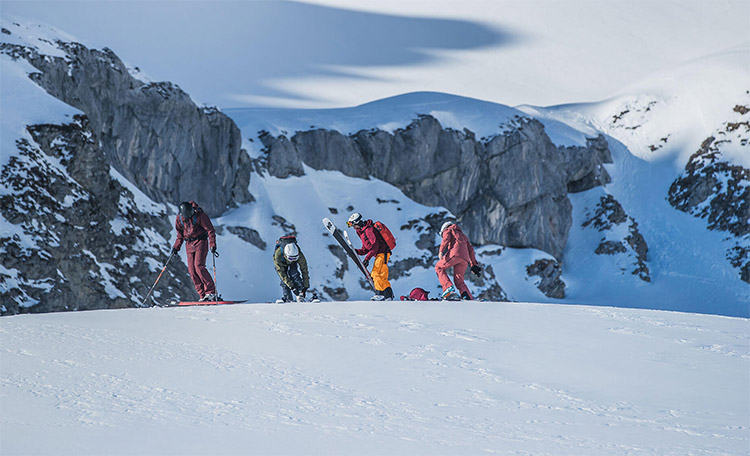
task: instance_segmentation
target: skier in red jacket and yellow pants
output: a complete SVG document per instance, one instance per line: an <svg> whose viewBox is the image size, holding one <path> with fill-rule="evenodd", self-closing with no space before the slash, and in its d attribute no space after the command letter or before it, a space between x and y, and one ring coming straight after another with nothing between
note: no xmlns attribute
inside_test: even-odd
<svg viewBox="0 0 750 456"><path fill-rule="evenodd" d="M372 220L364 220L360 213L353 213L349 219L346 226L354 227L362 242L362 248L355 250L358 255L365 255L363 262L364 266L367 267L371 258L375 258L372 269L371 276L374 282L376 294L370 299L375 300L392 300L394 295L388 277L389 272L387 262L391 255L391 251L385 240L378 232L374 225Z"/></svg>

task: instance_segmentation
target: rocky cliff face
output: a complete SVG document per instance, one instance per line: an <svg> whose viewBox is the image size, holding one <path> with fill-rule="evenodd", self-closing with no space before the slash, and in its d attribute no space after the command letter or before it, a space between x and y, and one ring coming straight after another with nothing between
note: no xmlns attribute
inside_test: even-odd
<svg viewBox="0 0 750 456"><path fill-rule="evenodd" d="M13 193L0 197L0 213L11 225L11 230L0 237L0 286L3 290L0 314L132 307L139 306L169 254L170 218L165 205L145 208L136 203L135 195L110 174L110 168L86 117L80 116L75 122L64 125L32 125L27 130L32 140L18 139L18 155L12 156L0 172L0 186L11 189ZM159 288L146 305L194 294L185 266L174 260L159 282Z"/></svg>
<svg viewBox="0 0 750 456"><path fill-rule="evenodd" d="M36 48L0 42L0 51L16 59L23 58L40 71L29 76L50 94L85 113L111 165L155 201L177 204L181 201L196 199L199 194L201 205L210 215L219 215L230 205L248 201L252 198L248 191L250 159L241 147L240 131L231 120L216 109L197 107L187 94L171 83L146 83L133 77L118 57L110 50L91 50L80 44L57 41L56 46L65 53L65 58L40 54Z"/></svg>
<svg viewBox="0 0 750 456"><path fill-rule="evenodd" d="M611 195L603 196L594 209L593 214L589 214L581 227L597 229L603 236L594 253L598 255L621 255L626 257L626 261L633 268L630 272L646 282L651 282L650 272L646 264L648 252L648 245L638 228L638 224L635 219L627 214L620 203Z"/></svg>
<svg viewBox="0 0 750 456"><path fill-rule="evenodd" d="M321 129L297 132L290 138L262 133L260 139L265 147L266 156L261 158L262 166L277 178L303 174L302 162L315 169L338 170L349 176L365 178L372 176L398 187L411 199L425 205L446 207L457 216L468 236L476 244L495 243L512 247L532 247L561 258L572 221L571 206L567 193L582 191L609 182L609 177L602 164L612 162L608 145L602 136L590 139L586 147L557 148L551 141L539 121L518 117L509 131L491 138L478 140L472 132L446 129L432 116L422 116L403 129L396 130L393 134L378 130L364 130L348 136L335 131Z"/></svg>
<svg viewBox="0 0 750 456"><path fill-rule="evenodd" d="M750 284L750 169L729 163L723 156L721 149L725 145L733 142L747 148L750 139L750 120L747 119L750 107L738 104L733 110L742 117L738 122L728 122L716 135L708 137L701 146L690 158L682 175L672 183L669 190L668 201L677 209L707 220L709 229L728 232L735 236L733 245L727 253L727 258L733 266L739 269L740 278Z"/></svg>

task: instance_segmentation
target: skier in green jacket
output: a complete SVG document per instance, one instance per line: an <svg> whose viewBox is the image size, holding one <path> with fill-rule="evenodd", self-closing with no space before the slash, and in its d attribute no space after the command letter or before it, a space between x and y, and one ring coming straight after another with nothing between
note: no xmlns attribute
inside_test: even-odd
<svg viewBox="0 0 750 456"><path fill-rule="evenodd" d="M295 236L284 236L278 240L276 246L273 257L276 270L281 280L280 284L282 288L282 298L276 302L291 302L295 300L299 302L305 302L305 294L309 287L309 273L306 258L299 248Z"/></svg>

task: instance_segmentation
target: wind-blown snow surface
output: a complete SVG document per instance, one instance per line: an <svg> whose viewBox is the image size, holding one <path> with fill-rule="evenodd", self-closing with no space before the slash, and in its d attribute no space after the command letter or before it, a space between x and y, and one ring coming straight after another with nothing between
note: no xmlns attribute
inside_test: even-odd
<svg viewBox="0 0 750 456"><path fill-rule="evenodd" d="M217 307L135 309L19 316L0 318L2 373L0 380L0 454L407 454L744 455L750 443L748 319L641 310L514 303L350 302L310 304L243 304Z"/></svg>

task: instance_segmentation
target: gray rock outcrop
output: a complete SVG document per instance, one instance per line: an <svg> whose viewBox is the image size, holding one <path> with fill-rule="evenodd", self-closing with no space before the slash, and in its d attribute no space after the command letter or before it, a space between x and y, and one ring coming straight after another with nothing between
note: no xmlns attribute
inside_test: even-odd
<svg viewBox="0 0 750 456"><path fill-rule="evenodd" d="M648 246L645 239L638 229L638 224L635 219L627 214L620 203L611 195L606 195L600 199L593 211L581 225L585 228L593 228L603 233L603 238L594 253L598 255L625 255L633 268L630 272L646 282L651 282L650 272L646 263L648 255ZM627 234L620 236L614 228L627 222Z"/></svg>
<svg viewBox="0 0 750 456"><path fill-rule="evenodd" d="M0 235L0 263L6 273L0 271L0 315L8 314L133 307L140 305L169 254L168 240L172 229L166 205L146 212L136 204L133 193L110 175L110 168L85 117L77 117L74 123L63 125L32 125L27 130L32 139L18 139L18 154L11 157L0 171L0 185L14 191L0 197L0 215L9 222L10 232ZM185 266L180 261L171 261L147 305L162 304L179 297L189 297L195 294Z"/></svg>
<svg viewBox="0 0 750 456"><path fill-rule="evenodd" d="M484 141L477 140L472 132L446 129L432 116L422 116L404 128L391 133L378 130L363 130L348 136L336 131L321 129L297 132L290 138L263 133L260 137L267 153L260 161L272 176L282 177L303 175L302 162L315 169L336 170L353 177L368 178L372 176L398 187L411 199L424 205L445 207L458 217L466 234L476 244L495 243L512 247L529 247L539 249L561 258L572 221L571 206L567 193L586 190L609 182L610 178L602 165L613 161L604 136L589 139L586 147L556 147L547 136L541 123L532 119L519 117L514 122L515 128Z"/></svg>
<svg viewBox="0 0 750 456"><path fill-rule="evenodd" d="M679 210L707 220L709 229L731 233L734 237L734 244L727 252L727 258L734 267L739 269L740 280L750 283L750 169L730 163L723 157L721 150L722 144L735 140L742 147L747 147L750 142L750 119L736 122L728 122L716 135L708 137L691 157L685 167L685 172L672 183L669 190L668 200L672 206ZM733 109L744 118L750 113L750 107L738 105Z"/></svg>
<svg viewBox="0 0 750 456"><path fill-rule="evenodd" d="M96 133L110 164L147 195L156 201L177 204L181 201L196 200L209 215L218 216L229 206L252 200L248 191L250 159L241 147L241 136L238 128L228 117L214 108L197 107L187 94L170 82L147 83L133 77L119 58L110 49L94 50L79 44L59 41L55 44L66 54L65 58L40 54L35 48L0 42L0 51L16 59L23 58L40 71L29 76L53 96L87 114L92 132Z"/></svg>
<svg viewBox="0 0 750 456"><path fill-rule="evenodd" d="M548 259L540 259L527 267L526 271L528 276L537 276L541 279L537 287L541 291L548 297L559 299L565 298L565 284L560 278L562 271L561 265L556 261Z"/></svg>

